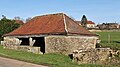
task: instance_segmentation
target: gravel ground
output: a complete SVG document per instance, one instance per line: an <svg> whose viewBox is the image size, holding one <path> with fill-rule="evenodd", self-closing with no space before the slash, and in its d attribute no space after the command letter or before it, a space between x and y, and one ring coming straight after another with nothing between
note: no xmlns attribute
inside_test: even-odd
<svg viewBox="0 0 120 67"><path fill-rule="evenodd" d="M12 59L11 59L0 57L0 67L49 67L47 66L39 65L31 63L20 61Z"/></svg>

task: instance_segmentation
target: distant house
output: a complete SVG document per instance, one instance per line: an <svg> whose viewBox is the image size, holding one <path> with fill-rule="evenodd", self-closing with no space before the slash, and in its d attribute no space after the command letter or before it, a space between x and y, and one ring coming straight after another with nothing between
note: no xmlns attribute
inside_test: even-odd
<svg viewBox="0 0 120 67"><path fill-rule="evenodd" d="M94 27L95 29L95 23L91 21L87 21L87 28L93 29Z"/></svg>
<svg viewBox="0 0 120 67"><path fill-rule="evenodd" d="M37 16L32 19L19 28L7 34L5 34L3 35L4 39L5 40L0 43L6 47L4 48L7 48L21 50L27 51L35 53L56 53L69 54L73 52L74 50L81 49L86 49L95 48L98 37L97 35L92 33L85 29L81 26L79 25L72 19L65 14L61 13L56 13L58 14L51 14L39 16Z"/></svg>
<svg viewBox="0 0 120 67"><path fill-rule="evenodd" d="M114 29L119 29L119 24L117 23L105 23L97 25L98 28L102 30L107 29L107 30Z"/></svg>
<svg viewBox="0 0 120 67"><path fill-rule="evenodd" d="M94 29L95 27L95 23L92 21L88 21L85 15L83 15L81 21L76 21L78 24L87 29Z"/></svg>
<svg viewBox="0 0 120 67"><path fill-rule="evenodd" d="M86 25L87 29L94 29L96 25L93 21L87 21ZM81 21L76 21L78 24L82 26L81 23Z"/></svg>

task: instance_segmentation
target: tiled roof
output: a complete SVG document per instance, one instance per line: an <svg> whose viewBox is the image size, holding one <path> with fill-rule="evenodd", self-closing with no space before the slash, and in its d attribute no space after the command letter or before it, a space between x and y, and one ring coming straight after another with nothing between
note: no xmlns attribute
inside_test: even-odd
<svg viewBox="0 0 120 67"><path fill-rule="evenodd" d="M87 24L96 24L92 21L87 21ZM81 21L76 21L77 23L81 23Z"/></svg>
<svg viewBox="0 0 120 67"><path fill-rule="evenodd" d="M33 19L26 23L22 26L15 30L9 33L4 35L5 36L18 36L33 35L45 35L43 34L47 35L45 34L49 35L53 35L57 34L55 35L62 34L67 34L65 35L70 34L85 35L97 35L95 34L94 34L85 29L74 21L74 20L70 18L66 15L62 13L58 13L56 14L52 14L40 16L34 17Z"/></svg>
<svg viewBox="0 0 120 67"><path fill-rule="evenodd" d="M95 24L95 23L91 21L87 21L87 24Z"/></svg>

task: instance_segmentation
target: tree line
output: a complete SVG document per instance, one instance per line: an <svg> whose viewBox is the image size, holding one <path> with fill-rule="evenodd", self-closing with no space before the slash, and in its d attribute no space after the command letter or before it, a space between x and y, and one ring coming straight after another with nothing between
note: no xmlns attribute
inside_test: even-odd
<svg viewBox="0 0 120 67"><path fill-rule="evenodd" d="M20 27L20 24L16 23L17 22L13 19L14 20L8 19L4 16L1 16L4 18L0 19L0 40L2 40L2 35L10 32L19 27Z"/></svg>

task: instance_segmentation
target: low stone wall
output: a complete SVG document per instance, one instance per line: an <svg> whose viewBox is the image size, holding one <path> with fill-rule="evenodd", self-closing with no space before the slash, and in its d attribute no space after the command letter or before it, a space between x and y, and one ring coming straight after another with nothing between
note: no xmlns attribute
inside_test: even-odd
<svg viewBox="0 0 120 67"><path fill-rule="evenodd" d="M84 49L95 48L96 47L96 43L97 37L93 37L87 36L89 37L85 36L47 36L49 37L45 37L45 42L46 48L45 46L46 50L46 53L59 53L66 54L70 54L74 51L72 50L80 49Z"/></svg>
<svg viewBox="0 0 120 67"><path fill-rule="evenodd" d="M4 41L1 41L1 45L6 46L11 46L9 45L13 46L16 45L20 45L22 41L17 38L12 37L14 38L6 37L4 37Z"/></svg>
<svg viewBox="0 0 120 67"><path fill-rule="evenodd" d="M30 45L28 46L20 46L21 42L23 41L18 39L19 38L9 37L4 37L4 41L1 41L1 45L5 46L3 47L5 48L18 50L30 52L38 54L39 54L43 53L40 51L40 47L33 47L33 45L35 42L36 41L31 38L29 39L30 41Z"/></svg>
<svg viewBox="0 0 120 67"><path fill-rule="evenodd" d="M117 55L119 55L119 52L118 51L114 51L109 48L97 48L93 49L87 49L75 50L73 53L73 61L78 63L79 64L84 64L88 63L92 64L96 64L99 63L97 64L103 63L107 61L111 60L111 58L113 58Z"/></svg>
<svg viewBox="0 0 120 67"><path fill-rule="evenodd" d="M7 46L5 47L4 48L17 50L30 52L37 54L42 54L41 50L40 52L40 47L36 47L26 46L8 46L10 47Z"/></svg>

